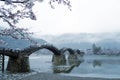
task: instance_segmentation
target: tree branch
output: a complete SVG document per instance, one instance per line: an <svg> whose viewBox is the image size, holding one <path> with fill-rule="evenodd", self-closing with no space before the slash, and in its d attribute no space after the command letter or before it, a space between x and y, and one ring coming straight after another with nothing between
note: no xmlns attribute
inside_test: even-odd
<svg viewBox="0 0 120 80"><path fill-rule="evenodd" d="M13 23L10 23L7 19L3 18L3 20L7 22L9 25L10 26L13 28L17 27L11 24Z"/></svg>
<svg viewBox="0 0 120 80"><path fill-rule="evenodd" d="M4 54L5 55L13 58L17 58L19 54L19 53L16 52L11 49L9 50L2 49L1 51L0 49L0 54Z"/></svg>
<svg viewBox="0 0 120 80"><path fill-rule="evenodd" d="M0 18L5 17L2 15L0 15Z"/></svg>
<svg viewBox="0 0 120 80"><path fill-rule="evenodd" d="M30 0L26 0L24 1L10 1L13 3L26 3ZM7 0L0 0L0 1L4 1L5 2Z"/></svg>

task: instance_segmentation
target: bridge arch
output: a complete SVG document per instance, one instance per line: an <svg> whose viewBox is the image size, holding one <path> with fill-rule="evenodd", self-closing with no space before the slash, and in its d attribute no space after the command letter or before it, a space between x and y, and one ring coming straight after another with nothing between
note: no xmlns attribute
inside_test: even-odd
<svg viewBox="0 0 120 80"><path fill-rule="evenodd" d="M81 54L81 53L79 49L75 50L77 54Z"/></svg>
<svg viewBox="0 0 120 80"><path fill-rule="evenodd" d="M81 56L85 55L84 54L84 52L83 52L78 49L74 51Z"/></svg>
<svg viewBox="0 0 120 80"><path fill-rule="evenodd" d="M52 45L43 45L37 46L39 45L35 46L31 46L22 50L19 51L19 54L16 58L8 56L10 57L8 62L7 69L8 71L15 72L29 72L30 71L29 56L33 53L41 49L47 49L54 53L54 60L53 58L54 64L59 65L58 63L62 63L66 61L65 60L63 56L62 54L61 56L60 50L55 47Z"/></svg>
<svg viewBox="0 0 120 80"><path fill-rule="evenodd" d="M67 50L70 54L73 54L71 55L75 54L75 51L73 49L69 48L64 48L60 49L60 50L63 55Z"/></svg>
<svg viewBox="0 0 120 80"><path fill-rule="evenodd" d="M60 50L54 46L52 45L42 45L39 49L39 50L44 49L46 49L54 53L54 55L61 55Z"/></svg>
<svg viewBox="0 0 120 80"><path fill-rule="evenodd" d="M61 55L60 50L54 46L52 45L42 45L40 46L31 46L23 50L23 51L25 54L26 55L27 54L29 56L33 53L37 51L42 49L46 49L52 52L53 52L54 55Z"/></svg>

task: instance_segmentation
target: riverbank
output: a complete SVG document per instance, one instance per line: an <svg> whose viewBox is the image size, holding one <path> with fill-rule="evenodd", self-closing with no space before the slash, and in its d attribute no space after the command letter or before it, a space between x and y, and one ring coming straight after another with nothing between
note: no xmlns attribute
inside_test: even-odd
<svg viewBox="0 0 120 80"><path fill-rule="evenodd" d="M102 78L96 78L84 77L80 77L66 76L58 74L46 73L36 73L38 74L29 75L31 76L24 77L18 80L120 80L120 79L116 79Z"/></svg>

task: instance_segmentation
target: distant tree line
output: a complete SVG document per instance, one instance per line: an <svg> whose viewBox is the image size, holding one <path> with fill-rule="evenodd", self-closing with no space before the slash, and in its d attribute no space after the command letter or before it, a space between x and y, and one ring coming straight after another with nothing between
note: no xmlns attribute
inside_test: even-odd
<svg viewBox="0 0 120 80"><path fill-rule="evenodd" d="M109 48L105 49L107 48L102 49L101 46L98 46L94 43L92 46L92 53L98 55L120 55L120 50L115 48L111 49Z"/></svg>
<svg viewBox="0 0 120 80"><path fill-rule="evenodd" d="M93 54L97 54L101 53L102 50L100 46L96 46L96 44L93 44L92 47Z"/></svg>

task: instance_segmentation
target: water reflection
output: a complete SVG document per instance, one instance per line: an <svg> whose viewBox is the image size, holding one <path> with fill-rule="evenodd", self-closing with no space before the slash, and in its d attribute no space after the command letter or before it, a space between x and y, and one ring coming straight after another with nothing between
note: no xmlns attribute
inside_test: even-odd
<svg viewBox="0 0 120 80"><path fill-rule="evenodd" d="M72 59L68 59L69 56L66 56L66 60L61 65L61 63L57 65L52 62L51 63L52 54L51 56L47 55L48 56L44 55L46 56L40 56L40 58L32 59L31 59L30 63L31 61L31 67L33 70L45 72L49 72L60 73L64 75L65 72L65 75L69 75L83 77L81 76L86 77L107 77L111 78L113 77L117 78L116 77L120 78L120 70L119 72L120 66L120 56L113 56L97 55L84 55L84 57L79 57L79 60L77 57L76 61L74 58L72 62ZM70 66L70 65L74 65L75 66ZM81 59L83 58L83 60ZM63 66L63 70L62 68ZM67 69L64 69L65 68Z"/></svg>
<svg viewBox="0 0 120 80"><path fill-rule="evenodd" d="M99 60L93 60L93 67L98 67L96 66L101 67L102 66L102 62Z"/></svg>
<svg viewBox="0 0 120 80"><path fill-rule="evenodd" d="M53 63L53 72L56 73L70 73L73 69L74 68L80 66L80 65L83 61L83 59L79 60L81 59L79 59L74 55L69 55L67 59L65 60L63 61L65 62L56 61L59 63L55 64L57 63ZM54 55L54 57L55 57L55 56ZM57 58L57 60L58 60L58 59ZM59 64L59 65L58 66L58 64Z"/></svg>

